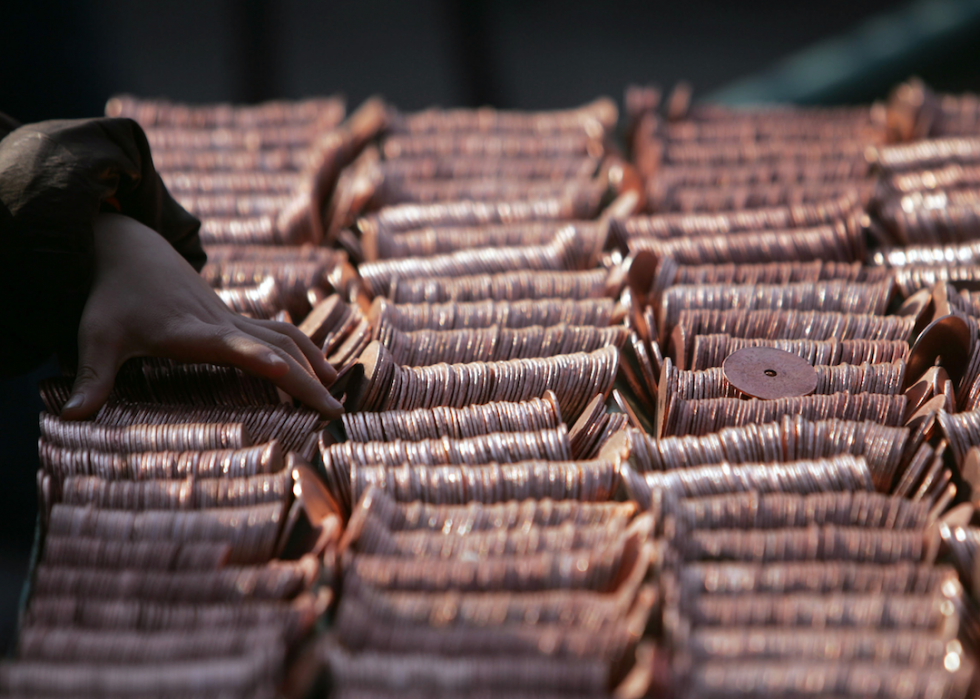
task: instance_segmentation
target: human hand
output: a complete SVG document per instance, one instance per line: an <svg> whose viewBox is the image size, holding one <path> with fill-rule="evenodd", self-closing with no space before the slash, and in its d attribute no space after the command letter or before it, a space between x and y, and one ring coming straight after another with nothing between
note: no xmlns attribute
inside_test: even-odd
<svg viewBox="0 0 980 699"><path fill-rule="evenodd" d="M338 376L316 346L294 325L246 318L231 311L195 271L162 236L132 218L116 214L100 214L94 224L95 278L81 318L78 337L79 365L71 396L61 412L65 419L83 419L98 410L107 399L121 364L129 358L141 356L167 357L178 361L232 365L274 382L277 386L327 417L337 418L344 410L326 389Z"/></svg>

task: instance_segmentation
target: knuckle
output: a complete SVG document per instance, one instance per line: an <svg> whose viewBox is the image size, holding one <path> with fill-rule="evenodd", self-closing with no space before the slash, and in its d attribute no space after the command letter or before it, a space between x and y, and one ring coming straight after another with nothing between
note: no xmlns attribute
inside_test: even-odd
<svg viewBox="0 0 980 699"><path fill-rule="evenodd" d="M276 321L270 321L270 323L267 327L278 334L287 338L292 341L296 340L297 334L302 334L297 327L289 324Z"/></svg>
<svg viewBox="0 0 980 699"><path fill-rule="evenodd" d="M102 381L105 377L101 376L98 370L91 365L83 364L77 369L75 380L78 383L96 383Z"/></svg>
<svg viewBox="0 0 980 699"><path fill-rule="evenodd" d="M211 335L214 341L220 344L229 345L241 335L240 331L236 327L225 325L216 325L211 328Z"/></svg>
<svg viewBox="0 0 980 699"><path fill-rule="evenodd" d="M278 348L288 353L295 350L296 345L290 337L282 334L276 334L268 340L269 342Z"/></svg>

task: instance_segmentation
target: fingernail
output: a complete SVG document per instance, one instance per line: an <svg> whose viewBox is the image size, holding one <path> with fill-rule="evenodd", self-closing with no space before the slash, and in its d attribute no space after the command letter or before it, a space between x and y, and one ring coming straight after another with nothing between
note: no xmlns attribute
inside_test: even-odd
<svg viewBox="0 0 980 699"><path fill-rule="evenodd" d="M325 402L327 407L327 412L342 414L344 411L343 405L332 396L328 395L328 396Z"/></svg>
<svg viewBox="0 0 980 699"><path fill-rule="evenodd" d="M79 393L71 396L67 402L63 405L62 412L72 410L81 407L84 402L84 395Z"/></svg>

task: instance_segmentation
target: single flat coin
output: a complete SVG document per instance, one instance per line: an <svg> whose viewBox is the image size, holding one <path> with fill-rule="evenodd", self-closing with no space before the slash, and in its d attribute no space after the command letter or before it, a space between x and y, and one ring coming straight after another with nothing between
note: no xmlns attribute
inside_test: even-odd
<svg viewBox="0 0 980 699"><path fill-rule="evenodd" d="M728 355L723 364L723 370L726 377L733 386L750 397L765 399L772 399L807 396L815 390L818 380L816 371L805 359L789 352L769 347L746 347Z"/></svg>
<svg viewBox="0 0 980 699"><path fill-rule="evenodd" d="M936 364L936 359L941 358L941 363L954 383L958 383L968 367L972 342L971 331L965 319L956 315L946 315L935 320L926 327L918 337L908 355L906 374L906 387L918 380L928 369Z"/></svg>

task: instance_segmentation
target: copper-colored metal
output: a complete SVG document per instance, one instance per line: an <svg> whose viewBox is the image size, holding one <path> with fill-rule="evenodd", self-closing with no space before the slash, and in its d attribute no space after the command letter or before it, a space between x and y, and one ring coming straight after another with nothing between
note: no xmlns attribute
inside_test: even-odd
<svg viewBox="0 0 980 699"><path fill-rule="evenodd" d="M724 373L729 382L743 393L756 398L770 399L803 396L808 395L816 389L818 379L816 371L806 360L794 354L770 347L746 347L730 355L723 364Z"/></svg>
<svg viewBox="0 0 980 699"><path fill-rule="evenodd" d="M973 345L976 340L965 319L958 315L946 315L935 320L926 327L918 337L911 350L907 362L906 385L918 379L927 369L935 364L937 358L941 358L943 366L956 386L966 369Z"/></svg>

